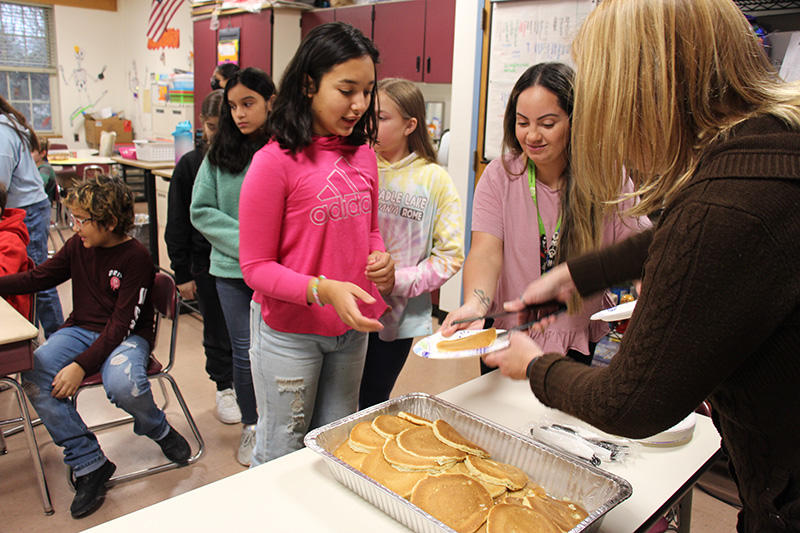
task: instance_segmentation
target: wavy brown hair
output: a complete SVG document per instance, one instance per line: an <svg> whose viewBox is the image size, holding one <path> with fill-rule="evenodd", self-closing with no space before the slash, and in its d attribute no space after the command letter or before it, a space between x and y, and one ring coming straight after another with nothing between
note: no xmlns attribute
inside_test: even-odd
<svg viewBox="0 0 800 533"><path fill-rule="evenodd" d="M573 208L577 210L576 230L580 240L579 250L587 250L601 243L599 219L620 201L620 195L625 177L631 176L642 201L626 212L631 215L649 214L671 201L692 177L705 149L739 123L752 117L771 113L795 129L800 129L800 85L783 83L774 71L743 14L731 0L603 0L586 19L572 47L577 67L572 145L573 172L582 177L574 186Z"/></svg>
<svg viewBox="0 0 800 533"><path fill-rule="evenodd" d="M395 104L405 120L413 118L417 121L416 128L407 137L407 141L410 151L415 152L430 163L437 163L436 152L430 135L426 126L426 120L425 99L418 87L411 81L399 78L387 78L378 83L378 92L384 92Z"/></svg>
<svg viewBox="0 0 800 533"><path fill-rule="evenodd" d="M114 224L113 233L122 236L126 235L134 226L134 197L129 187L122 179L102 174L99 174L80 183L75 188L70 190L64 202L69 209L80 209L87 212L93 221L107 229Z"/></svg>

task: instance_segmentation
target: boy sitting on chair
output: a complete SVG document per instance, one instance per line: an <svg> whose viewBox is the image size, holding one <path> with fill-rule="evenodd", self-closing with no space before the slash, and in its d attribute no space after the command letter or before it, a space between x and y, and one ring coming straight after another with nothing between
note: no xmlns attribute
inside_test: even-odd
<svg viewBox="0 0 800 533"><path fill-rule="evenodd" d="M26 212L22 209L6 208L7 198L7 191L5 186L0 182L0 276L7 274L13 274L27 270L28 266L27 246L29 242L29 238L27 228L24 223ZM24 317L29 318L31 300L29 295L6 295L0 291L0 297L2 297Z"/></svg>
<svg viewBox="0 0 800 533"><path fill-rule="evenodd" d="M50 259L28 272L0 277L0 293L27 293L40 291L72 279L73 310L63 326L34 352L34 370L23 373L24 386L30 400L55 443L64 448L65 462L76 474L76 494L70 508L73 519L87 516L99 507L103 500L105 485L117 467L106 458L94 435L82 421L70 398L77 390L84 376L100 371L104 387L110 400L134 417L134 433L149 437L159 445L167 458L176 463L187 462L192 451L186 440L168 423L164 412L155 405L146 372L154 331L154 312L150 292L154 281L155 269L148 249L126 234L134 226L133 195L123 180L99 175L71 190L65 202L71 211L74 236Z"/></svg>

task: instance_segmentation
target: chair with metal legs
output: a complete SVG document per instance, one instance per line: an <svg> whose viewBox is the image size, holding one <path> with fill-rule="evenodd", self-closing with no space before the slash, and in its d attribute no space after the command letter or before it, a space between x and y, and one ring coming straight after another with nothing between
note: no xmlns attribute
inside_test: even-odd
<svg viewBox="0 0 800 533"><path fill-rule="evenodd" d="M163 380L169 383L198 446L197 451L183 465L170 462L128 473L116 475L110 479L109 485L135 479L197 462L204 450L204 442L176 381L170 373L174 363L177 343L179 297L174 279L168 274L157 272L151 295L156 314L155 334L154 339L158 339L159 327L162 317L172 321L168 361L166 365L162 365L154 356L155 340L151 349L151 355L147 369L148 381L157 380L165 392ZM88 388L102 386L102 377L99 372L84 378L72 400L77 409L77 399L80 392ZM114 427L134 421L129 414L117 419L90 427L93 432ZM74 485L74 475L70 470L69 479Z"/></svg>

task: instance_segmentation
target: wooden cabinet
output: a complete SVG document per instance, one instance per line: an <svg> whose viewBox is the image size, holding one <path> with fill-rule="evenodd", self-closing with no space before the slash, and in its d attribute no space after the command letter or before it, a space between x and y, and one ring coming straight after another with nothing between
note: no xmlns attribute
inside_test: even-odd
<svg viewBox="0 0 800 533"><path fill-rule="evenodd" d="M272 61L273 9L266 9L258 13L239 13L231 15L223 15L219 17L219 28L240 28L239 64L244 67L257 67L272 75ZM199 129L199 117L203 99L211 92L210 80L217 63L217 52L218 30L210 30L208 19L194 21L194 97L195 101L193 127Z"/></svg>
<svg viewBox="0 0 800 533"><path fill-rule="evenodd" d="M455 23L455 0L408 0L392 2L380 2L373 4L314 10L303 13L301 26L303 37L316 26L333 21L344 21L356 26L368 37L372 39L380 51L381 62L378 66L378 78L399 77L419 82L438 83L452 83L453 46Z"/></svg>
<svg viewBox="0 0 800 533"><path fill-rule="evenodd" d="M348 23L359 29L368 38L372 38L373 31L372 27L373 23L373 5L359 5L337 8L327 8L304 12L301 18L301 29L303 39L313 29L318 26L327 23L337 21Z"/></svg>

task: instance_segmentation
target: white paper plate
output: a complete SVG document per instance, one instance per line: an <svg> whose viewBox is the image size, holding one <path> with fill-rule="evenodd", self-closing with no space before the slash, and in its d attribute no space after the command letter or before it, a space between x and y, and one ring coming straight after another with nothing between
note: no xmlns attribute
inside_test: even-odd
<svg viewBox="0 0 800 533"><path fill-rule="evenodd" d="M438 332L422 339L415 344L413 348L413 352L420 357L431 359L457 359L474 357L500 350L507 347L509 343L507 335L497 339L491 344L485 347L454 352L450 351L446 352L439 352L436 347L438 343L444 340L449 340L458 339L476 334L486 330L459 330L450 337L445 338ZM498 335L506 330L498 329L497 331Z"/></svg>
<svg viewBox="0 0 800 533"><path fill-rule="evenodd" d="M636 300L628 302L606 309L597 312L590 316L591 320L600 320L608 322L612 322L629 319L631 317L636 304Z"/></svg>
<svg viewBox="0 0 800 533"><path fill-rule="evenodd" d="M674 446L686 443L692 438L696 423L696 414L693 412L683 420L671 428L665 431L647 438L637 440L643 444L654 446Z"/></svg>

